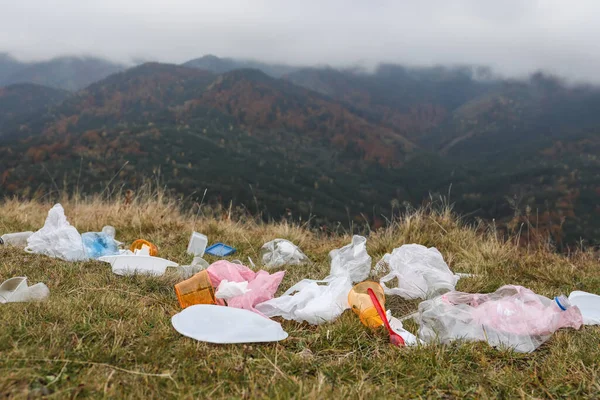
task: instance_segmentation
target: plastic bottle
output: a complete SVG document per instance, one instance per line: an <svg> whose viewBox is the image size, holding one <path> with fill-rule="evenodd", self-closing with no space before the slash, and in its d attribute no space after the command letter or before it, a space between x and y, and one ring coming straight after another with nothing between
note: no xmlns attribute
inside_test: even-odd
<svg viewBox="0 0 600 400"><path fill-rule="evenodd" d="M83 243L87 256L94 259L104 256L119 254L118 245L114 238L115 230L112 226L105 226L101 232L89 232L81 234Z"/></svg>
<svg viewBox="0 0 600 400"><path fill-rule="evenodd" d="M557 306L563 311L565 311L572 306L571 303L568 298L565 295L555 296L554 300Z"/></svg>
<svg viewBox="0 0 600 400"><path fill-rule="evenodd" d="M27 245L27 241L29 237L34 233L30 231L22 232L5 234L0 237L0 245L9 245L17 247L25 248Z"/></svg>

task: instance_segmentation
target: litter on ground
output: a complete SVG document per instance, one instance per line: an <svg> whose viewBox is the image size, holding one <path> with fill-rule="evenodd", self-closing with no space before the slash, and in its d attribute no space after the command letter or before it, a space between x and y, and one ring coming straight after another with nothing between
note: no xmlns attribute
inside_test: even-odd
<svg viewBox="0 0 600 400"><path fill-rule="evenodd" d="M430 299L446 292L454 290L459 277L451 272L442 255L436 248L429 248L416 244L409 244L393 250L392 254L386 254L377 265L376 271L387 273L380 281L386 295L398 295L406 299ZM397 278L398 286L390 288L385 284Z"/></svg>
<svg viewBox="0 0 600 400"><path fill-rule="evenodd" d="M366 238L361 236L355 235L349 245L345 246L340 249L332 250L329 255L331 259L331 266L330 275L335 276L349 276L353 282L360 282L367 279L371 271L371 258L368 254L366 248Z"/></svg>
<svg viewBox="0 0 600 400"><path fill-rule="evenodd" d="M210 255L218 257L225 257L235 253L236 249L232 247L222 243L216 243L207 248L205 252Z"/></svg>
<svg viewBox="0 0 600 400"><path fill-rule="evenodd" d="M359 316L355 321L373 330L387 329L391 344L411 346L456 341L485 341L491 346L511 349L518 352L533 352L558 329L600 324L600 296L580 291L550 299L521 286L506 285L489 294L464 293L455 290L458 278L469 278L481 275L453 273L438 250L417 244L406 244L385 255L376 265L374 274L383 276L378 283L366 280L371 274L372 260L367 251L367 238L355 235L350 243L329 253L331 259L329 276L321 280L303 279L293 285L280 296L275 297L286 271L272 273L262 270L254 271L238 260L232 262L221 260L210 265L202 258L204 254L221 257L235 253L237 249L219 242L207 248L208 236L193 231L186 252L194 257L190 265L180 266L175 262L157 256L158 247L144 239L136 239L127 250L122 250L113 227L105 226L101 232L88 232L81 235L68 221L61 205L57 204L49 210L44 226L36 232L21 232L1 235L0 244L20 247L29 252L72 261L95 259L111 264L112 270L117 275L163 275L168 267L176 267L181 281L174 285L175 296L183 310L172 317L172 325L182 335L198 340L213 343L246 343L284 340L288 336L280 324L269 318L278 318L316 325L334 322L349 307ZM309 262L309 258L293 243L284 239L273 239L261 248L262 262L266 269L292 267ZM43 282L29 287L25 277L10 278L0 285L0 303L40 301L49 297L49 289ZM389 310L385 313L386 295L414 299L425 299L418 306L418 311L400 319L393 317ZM413 317L419 325L418 337L404 328L402 321ZM392 280L398 280L395 287L388 286ZM255 267L249 256L250 266Z"/></svg>
<svg viewBox="0 0 600 400"><path fill-rule="evenodd" d="M185 309L172 317L171 321L175 330L181 334L195 340L218 344L251 343L272 342L286 339L288 335L278 323L248 310L214 305L195 305Z"/></svg>
<svg viewBox="0 0 600 400"><path fill-rule="evenodd" d="M581 291L574 291L569 295L568 299L571 305L578 307L581 312L583 319L583 325L600 325L600 296L598 295Z"/></svg>
<svg viewBox="0 0 600 400"><path fill-rule="evenodd" d="M45 300L49 295L49 288L43 283L38 283L28 287L27 278L25 277L16 277L4 281L0 286L0 303L24 302L41 301Z"/></svg>
<svg viewBox="0 0 600 400"><path fill-rule="evenodd" d="M206 235L201 234L197 232L192 232L188 246L187 251L188 254L196 256L203 257L208 243L208 239Z"/></svg>
<svg viewBox="0 0 600 400"><path fill-rule="evenodd" d="M267 269L272 269L286 266L301 265L308 262L308 258L298 247L288 240L282 239L275 239L275 240L265 243L261 249L261 256L263 264Z"/></svg>
<svg viewBox="0 0 600 400"><path fill-rule="evenodd" d="M558 329L567 327L579 329L583 322L582 316L578 307L570 305L565 296L557 301L536 294L532 291L521 286L507 285L490 294L473 294L454 291L420 303L418 319L420 323L419 338L426 342L440 341L444 344L454 340L477 341L487 341L491 346L511 349L525 353L534 351Z"/></svg>

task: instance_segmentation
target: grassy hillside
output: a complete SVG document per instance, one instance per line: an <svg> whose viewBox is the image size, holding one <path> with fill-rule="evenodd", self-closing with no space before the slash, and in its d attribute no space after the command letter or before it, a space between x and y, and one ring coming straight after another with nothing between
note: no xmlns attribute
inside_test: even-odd
<svg viewBox="0 0 600 400"><path fill-rule="evenodd" d="M218 346L197 342L179 335L171 326L170 319L179 309L172 286L178 279L170 274L159 278L114 276L106 264L95 262L70 263L0 247L0 278L27 275L31 283L45 282L52 292L48 301L40 304L5 304L0 307L0 395L21 398L49 395L56 397L165 398L407 398L425 397L506 398L598 397L599 393L600 327L560 331L533 354L519 354L492 349L484 343L434 345L420 348L402 349L391 348L383 332L366 330L349 309L335 322L317 327L285 321L281 324L291 337L276 344ZM290 223L266 224L233 211L205 207L181 211L179 201L159 194L140 193L129 206L119 199L108 202L95 199L62 199L69 221L82 232L101 229L106 223L116 227L118 239L128 243L141 236L157 244L162 256L183 264L192 260L184 253L192 228L208 235L211 242L222 241L238 248L235 258L257 260L260 247L267 241L278 237L290 239L301 247L314 263L301 267L288 267L279 294L303 278L324 278L329 272L328 252L351 241L347 232L322 232L310 226ZM490 292L505 284L520 284L548 297L578 289L600 293L598 254L574 251L567 258L544 247L517 248L511 238L500 238L488 225L466 226L447 209L428 209L405 214L378 231L368 231L368 250L374 261L406 242L438 247L453 271L475 273L478 277L459 280L458 291ZM51 204L6 200L0 204L0 233L40 228ZM413 313L418 305L389 295L385 303L398 317Z"/></svg>

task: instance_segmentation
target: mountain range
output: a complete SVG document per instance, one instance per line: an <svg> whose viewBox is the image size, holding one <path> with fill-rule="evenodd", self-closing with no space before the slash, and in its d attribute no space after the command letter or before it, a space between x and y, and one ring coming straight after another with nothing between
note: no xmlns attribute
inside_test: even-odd
<svg viewBox="0 0 600 400"><path fill-rule="evenodd" d="M289 214L327 225L338 221L346 225L367 222L375 228L406 206L433 200L439 193L448 194L458 211L507 230L528 232L528 237L548 237L561 248L584 239L590 244L600 243L600 114L600 90L592 86L573 86L539 72L522 81L497 78L486 68L464 67L411 68L395 65L381 65L373 72L327 68L305 68L205 56L180 65L151 63L128 68L88 58L77 64L81 74L68 85L48 82L64 82L69 70L36 66L34 75L8 57L0 58L0 82L16 83L0 89L0 195L36 197L63 190L103 191L108 184L134 189L149 177L157 176L173 191L193 198L207 189L207 202L238 205L275 219ZM17 83L6 76L32 77Z"/></svg>
<svg viewBox="0 0 600 400"><path fill-rule="evenodd" d="M110 75L124 70L126 66L95 57L59 57L47 61L35 62L25 62L19 61L7 54L0 54L0 86L7 86L12 84L31 83L69 91L76 91L84 88L89 85Z"/></svg>

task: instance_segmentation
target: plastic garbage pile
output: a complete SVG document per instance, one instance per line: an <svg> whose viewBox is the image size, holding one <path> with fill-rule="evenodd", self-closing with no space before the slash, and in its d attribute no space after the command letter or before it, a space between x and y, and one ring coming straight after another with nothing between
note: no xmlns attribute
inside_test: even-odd
<svg viewBox="0 0 600 400"><path fill-rule="evenodd" d="M447 343L457 340L487 342L490 346L513 349L518 352L532 352L551 337L560 328L580 329L581 325L600 325L600 296L580 291L550 299L519 286L508 285L488 294L463 293L455 290L459 278L474 277L469 274L453 274L439 250L416 244L404 245L387 254L377 263L374 274L384 275L379 282L367 281L371 273L372 260L367 251L365 237L355 235L349 244L330 252L330 273L322 279L303 279L289 287L282 295L275 297L285 274L285 270L272 273L265 270L255 271L254 262L248 257L251 269L238 260L221 260L210 264L203 258L206 253L214 257L225 257L236 253L235 247L219 242L209 245L208 236L192 231L186 253L194 258L190 264L181 266L170 260L160 257L158 247L145 239L137 239L126 249L122 249L113 227L107 225L99 232L80 233L68 221L61 205L57 204L49 210L44 226L36 232L9 233L0 236L0 245L20 247L29 252L72 261L98 260L110 264L113 274L162 276L169 268L175 268L181 280L174 286L174 294L182 310L171 318L175 330L185 336L210 343L244 343L277 341L287 339L287 334L275 318L316 325L333 322L349 308L357 315L356 319L367 328L387 333L391 343L400 346L425 345L438 342ZM264 244L260 250L262 264L266 270L298 266L311 261L292 241L278 238ZM49 298L49 289L43 282L29 287L25 276L6 280L0 287L0 303L40 301ZM422 299L414 316L419 325L417 336L405 329L402 320L385 311L386 296L400 296L405 299Z"/></svg>
<svg viewBox="0 0 600 400"><path fill-rule="evenodd" d="M371 268L371 259L366 250L366 238L359 236L354 236L351 243L343 248L331 251L329 255L331 259L331 266L330 275L322 280L305 279L290 288L281 296L258 305L257 310L269 317L278 317L299 322L306 322L316 325L332 321L339 317L349 306L347 299L353 282L363 280L369 275Z"/></svg>
<svg viewBox="0 0 600 400"><path fill-rule="evenodd" d="M490 294L472 294L453 291L436 298L420 303L418 317L420 324L419 337L426 342L440 341L444 344L454 340L477 341L486 341L492 346L497 347L510 348L518 352L532 352L547 340L556 330L567 327L579 329L584 321L578 306L572 306L566 297L558 297L553 300L537 294L521 286L507 285Z"/></svg>

